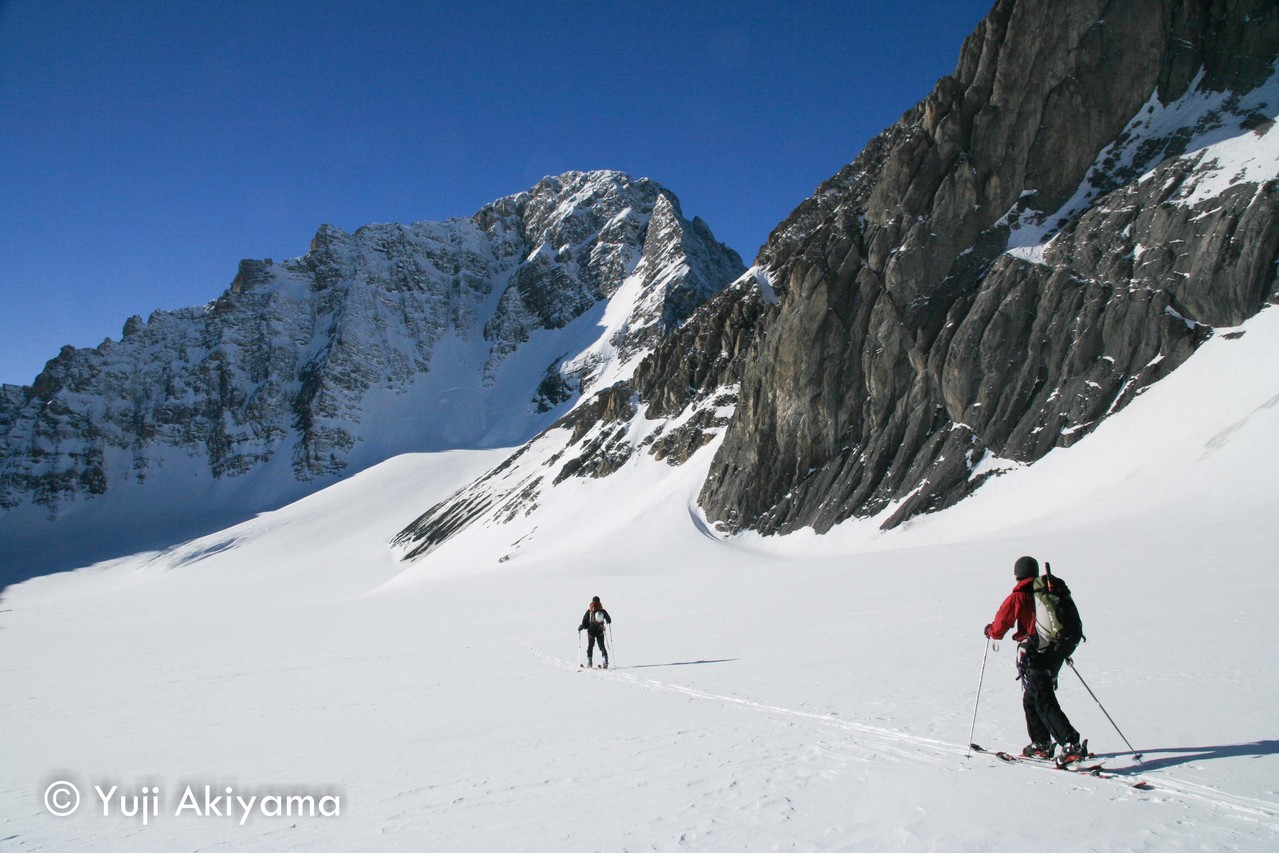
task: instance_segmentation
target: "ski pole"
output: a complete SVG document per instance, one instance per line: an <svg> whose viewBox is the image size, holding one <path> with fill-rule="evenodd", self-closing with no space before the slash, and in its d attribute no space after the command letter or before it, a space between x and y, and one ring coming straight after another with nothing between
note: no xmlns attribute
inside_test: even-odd
<svg viewBox="0 0 1279 853"><path fill-rule="evenodd" d="M582 634L580 630L577 632L578 640L578 660L579 668L583 667L582 666L582 658L581 654L582 648Z"/></svg>
<svg viewBox="0 0 1279 853"><path fill-rule="evenodd" d="M610 649L612 653L611 657L612 659L611 667L616 668L617 657L616 650L615 635L610 622L607 627Z"/></svg>
<svg viewBox="0 0 1279 853"><path fill-rule="evenodd" d="M1072 659L1067 658L1066 662L1079 678L1081 682L1092 697L1097 703L1107 718L1128 747L1133 756L1137 762L1141 763L1143 755L1134 749L1095 694L1087 684L1074 665Z"/></svg>
<svg viewBox="0 0 1279 853"><path fill-rule="evenodd" d="M984 673L986 666L987 658L991 643L988 637L986 638L978 687L974 707L972 722L970 729L970 740L969 749L966 757L966 761L971 758L973 743L973 737L975 733L975 725L982 686L984 679Z"/></svg>

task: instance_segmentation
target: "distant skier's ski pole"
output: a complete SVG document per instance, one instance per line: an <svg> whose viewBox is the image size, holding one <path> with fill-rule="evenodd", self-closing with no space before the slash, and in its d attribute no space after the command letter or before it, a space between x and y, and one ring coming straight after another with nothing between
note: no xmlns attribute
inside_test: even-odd
<svg viewBox="0 0 1279 853"><path fill-rule="evenodd" d="M615 634L610 624L607 624L607 629L609 642L611 653L611 666L616 669L617 663L617 650L615 638Z"/></svg>
<svg viewBox="0 0 1279 853"><path fill-rule="evenodd" d="M580 629L577 633L578 641L578 663L580 669L582 666L582 635Z"/></svg>
<svg viewBox="0 0 1279 853"><path fill-rule="evenodd" d="M1097 703L1107 718L1128 747L1135 760L1141 764L1143 755L1137 752L1116 724L1107 711L1075 667L1071 659L1067 658L1066 662L1079 678L1081 682L1092 697Z"/></svg>
<svg viewBox="0 0 1279 853"><path fill-rule="evenodd" d="M972 752L973 737L975 733L975 725L982 686L984 679L984 673L986 666L987 658L991 643L988 637L984 644L984 650L981 669L975 702L969 740L970 744L968 752L966 756L966 761L970 759Z"/></svg>

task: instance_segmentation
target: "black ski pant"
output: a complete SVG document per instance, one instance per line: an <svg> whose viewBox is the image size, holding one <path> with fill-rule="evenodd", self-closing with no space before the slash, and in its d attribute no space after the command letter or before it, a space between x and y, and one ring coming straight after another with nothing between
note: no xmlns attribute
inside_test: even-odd
<svg viewBox="0 0 1279 853"><path fill-rule="evenodd" d="M604 664L608 662L608 653L605 644L604 632L601 630L598 634L592 631L587 630L588 638L587 659L589 663L592 660L594 649L597 643L601 652Z"/></svg>
<svg viewBox="0 0 1279 853"><path fill-rule="evenodd" d="M1023 687L1023 705L1028 733L1033 743L1039 744L1050 743L1054 740L1059 744L1078 743L1079 735L1059 705L1056 695L1057 678L1065 659L1057 656L1027 653L1020 662Z"/></svg>

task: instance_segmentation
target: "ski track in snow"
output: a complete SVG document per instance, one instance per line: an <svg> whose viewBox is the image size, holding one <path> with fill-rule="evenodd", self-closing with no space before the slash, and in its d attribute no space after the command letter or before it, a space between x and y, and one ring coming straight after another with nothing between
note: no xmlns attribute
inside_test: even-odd
<svg viewBox="0 0 1279 853"><path fill-rule="evenodd" d="M842 719L829 715L792 709L733 696L726 696L621 671L628 668L624 665L606 670L586 670L605 676L612 681L648 690L675 693L695 699L793 720L804 720L826 727L854 733L863 739L875 742L879 750L914 762L939 763L956 756L968 756L968 746L909 734L901 731ZM1079 780L1108 785L1121 784L1153 802L1159 802L1175 795L1184 801L1228 810L1254 818L1260 823L1269 823L1279 818L1279 807L1263 800L1227 793L1211 787L1168 776L1160 771L1143 771L1139 763L1126 767L1105 769L1116 777L1107 778L1076 774ZM572 672L584 671L578 665L538 650L531 642L521 641L529 653L546 665ZM1140 791L1130 786L1140 778L1156 779L1153 790ZM1051 766L1022 763L1025 768L1059 774L1068 772ZM973 753L974 757L1001 762L999 758Z"/></svg>

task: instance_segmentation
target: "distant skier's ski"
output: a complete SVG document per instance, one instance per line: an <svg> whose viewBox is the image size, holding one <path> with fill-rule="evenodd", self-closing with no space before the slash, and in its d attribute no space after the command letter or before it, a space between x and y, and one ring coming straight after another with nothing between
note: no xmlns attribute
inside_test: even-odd
<svg viewBox="0 0 1279 853"><path fill-rule="evenodd" d="M990 750L971 742L970 747L977 752L994 756L1007 763L1021 763L1088 775L1098 778L1121 781L1133 788L1148 790L1154 787L1142 779L1133 780L1104 769L1104 762L1097 762L1090 764L1081 763L1087 759L1061 765L1050 759L1044 759L1021 755L1017 755L1004 751Z"/></svg>

